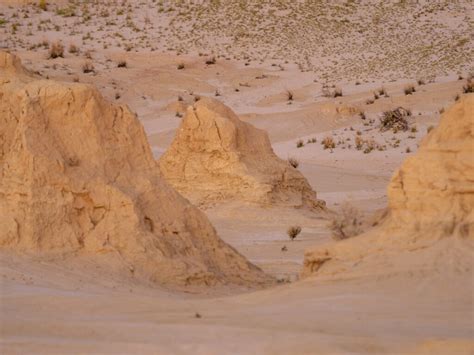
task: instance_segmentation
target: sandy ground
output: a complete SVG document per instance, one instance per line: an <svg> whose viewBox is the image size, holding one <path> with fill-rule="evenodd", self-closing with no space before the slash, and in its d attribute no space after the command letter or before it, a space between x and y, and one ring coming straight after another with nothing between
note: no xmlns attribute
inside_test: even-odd
<svg viewBox="0 0 474 355"><path fill-rule="evenodd" d="M5 354L151 353L157 354L385 354L474 354L473 278L448 274L405 273L375 278L319 280L315 279L298 280L305 248L332 241L326 217L299 210L270 209L230 203L204 209L220 236L254 263L280 280L278 286L264 290L225 289L179 292L136 283L133 279L123 278L89 260L39 261L31 257L0 253L0 276L1 352ZM268 58L246 65L240 60L219 60L213 65L206 65L199 55L152 52L143 53L96 46L90 55L96 72L86 74L81 71L85 56L66 53L65 58L47 59L47 50L14 48L26 67L45 77L94 84L110 100L129 105L143 123L156 159L160 156L171 142L184 109L196 96L215 95L247 121L268 132L275 152L282 158L297 157L302 172L330 209L336 211L347 200L367 216L386 206L386 186L396 168L408 156L415 153L419 143L431 125L436 125L443 109L452 104L464 85L455 70L433 77L421 86L401 72L397 79L367 79L359 83L349 77L335 84L343 89L343 97L329 98L323 96L323 83L311 72L301 71L297 64L287 63L283 71ZM400 106L412 110L408 132L380 132L378 125L381 112ZM381 148L365 153L354 146L355 135L376 141ZM295 241L288 240L286 229L292 225L301 225L303 230ZM330 135L336 142L335 149L324 149L320 142ZM386 89L388 96L367 103L381 87ZM414 94L405 96L403 89L410 82L417 88ZM127 61L127 68L117 68L119 60ZM292 101L287 98L288 89L295 95ZM183 70L176 69L180 62L186 63ZM299 149L296 144L299 139L305 144Z"/></svg>

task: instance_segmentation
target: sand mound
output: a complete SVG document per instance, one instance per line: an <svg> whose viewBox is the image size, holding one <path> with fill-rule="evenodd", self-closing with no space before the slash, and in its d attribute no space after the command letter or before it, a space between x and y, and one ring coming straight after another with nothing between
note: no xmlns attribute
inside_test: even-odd
<svg viewBox="0 0 474 355"><path fill-rule="evenodd" d="M44 256L89 255L112 257L121 265L126 265L136 277L168 284L186 284L247 283L265 281L267 277L219 238L205 215L178 194L164 181L154 160L143 129L136 117L124 106L116 106L104 100L98 91L87 85L55 82L50 80L37 80L28 76L16 57L0 51L0 247Z"/></svg>
<svg viewBox="0 0 474 355"><path fill-rule="evenodd" d="M323 208L324 202L316 200L316 195L302 174L274 154L266 133L240 120L232 110L216 100L204 98L188 108L171 146L159 161L161 171L170 184L194 202L202 204L228 200L238 200L265 205L278 205L300 207Z"/></svg>
<svg viewBox="0 0 474 355"><path fill-rule="evenodd" d="M407 159L393 177L388 187L389 207L389 214L379 227L363 236L307 251L305 257L304 276L318 271L319 274L361 269L364 264L372 266L372 272L383 271L382 267L374 268L374 263L383 260L383 265L392 268L442 268L451 267L461 271L472 270L474 239L474 142L473 122L474 95L470 94L462 97L460 101L444 114L438 127L428 134L416 155Z"/></svg>

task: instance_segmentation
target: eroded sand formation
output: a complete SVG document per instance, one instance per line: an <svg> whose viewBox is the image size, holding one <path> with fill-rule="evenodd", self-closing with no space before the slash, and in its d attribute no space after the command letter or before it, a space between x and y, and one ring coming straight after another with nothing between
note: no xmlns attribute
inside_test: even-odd
<svg viewBox="0 0 474 355"><path fill-rule="evenodd" d="M308 207L314 209L324 209L324 202L316 199L316 194L302 174L288 163L277 157L274 153L266 132L240 120L232 110L215 99L203 98L188 108L172 144L159 161L160 169L168 182L192 201L201 204L213 203L221 201L237 200L264 205L275 205L297 207Z"/></svg>
<svg viewBox="0 0 474 355"><path fill-rule="evenodd" d="M247 284L267 281L268 277L220 239L205 215L183 198L162 179L157 164L153 158L142 127L134 114L126 106L116 106L104 100L97 90L87 85L56 82L35 77L25 70L17 57L0 51L0 247L16 251L57 257L67 255L91 255L115 260L116 264L127 267L137 277L165 284L207 284L226 283Z"/></svg>
<svg viewBox="0 0 474 355"><path fill-rule="evenodd" d="M474 105L474 94L466 94L442 116L439 126L431 131L422 143L417 154L408 158L394 175L388 187L389 214L379 227L362 236L306 251L303 275L315 274L328 275L348 272L353 273L364 273L393 272L402 270L451 269L461 272L472 272L474 251L474 136L473 127Z"/></svg>

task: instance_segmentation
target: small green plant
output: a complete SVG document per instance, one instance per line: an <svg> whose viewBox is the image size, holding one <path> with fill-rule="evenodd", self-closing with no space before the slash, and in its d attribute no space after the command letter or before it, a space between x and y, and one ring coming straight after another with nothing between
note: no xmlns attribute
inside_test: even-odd
<svg viewBox="0 0 474 355"><path fill-rule="evenodd" d="M287 231L287 235L288 235L291 241L292 241L301 233L302 229L300 226L290 226Z"/></svg>

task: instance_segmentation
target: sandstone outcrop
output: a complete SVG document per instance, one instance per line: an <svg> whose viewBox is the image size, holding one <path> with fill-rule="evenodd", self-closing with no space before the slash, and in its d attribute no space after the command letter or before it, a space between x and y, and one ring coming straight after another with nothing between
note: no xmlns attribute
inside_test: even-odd
<svg viewBox="0 0 474 355"><path fill-rule="evenodd" d="M74 255L92 255L99 260L103 257L125 266L138 278L171 285L235 283L242 284L260 283L268 280L267 276L219 238L205 215L170 187L162 177L150 149L143 129L135 115L127 107L110 104L91 86L73 83L63 83L32 77L22 66L17 57L0 51L0 248L39 256L66 257Z"/></svg>
<svg viewBox="0 0 474 355"><path fill-rule="evenodd" d="M472 270L474 253L474 94L467 94L444 114L438 127L431 131L422 143L417 154L408 158L394 175L388 187L389 211L387 218L375 229L365 235L309 250L305 253L305 258L303 275L309 275L313 273L324 274L361 270L366 266L365 272L376 272L382 269L381 265L390 266L389 269L408 268L410 264L417 268L451 267L461 270Z"/></svg>
<svg viewBox="0 0 474 355"><path fill-rule="evenodd" d="M318 208L324 209L324 202L316 200L316 194L300 172L275 155L266 132L240 120L232 110L215 99L203 98L188 108L172 144L159 161L161 171L170 184L196 204L204 204L232 200L237 200L264 205Z"/></svg>

